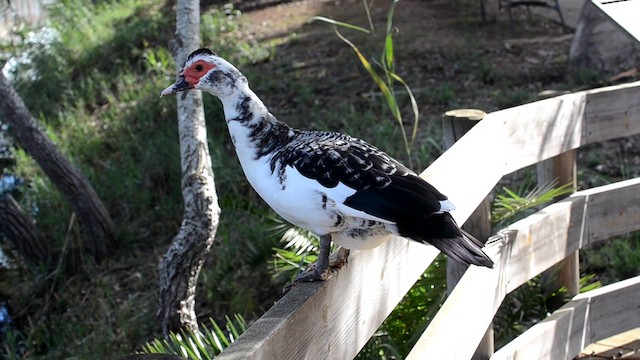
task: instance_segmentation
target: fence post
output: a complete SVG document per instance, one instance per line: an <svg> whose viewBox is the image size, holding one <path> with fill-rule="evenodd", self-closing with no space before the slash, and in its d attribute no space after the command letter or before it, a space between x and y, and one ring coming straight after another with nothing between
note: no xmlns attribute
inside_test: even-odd
<svg viewBox="0 0 640 360"><path fill-rule="evenodd" d="M577 187L576 168L576 151L572 150L541 162L537 164L537 180L539 185L547 184L556 179L558 185L572 184L573 188ZM564 286L567 290L567 296L571 298L579 293L579 281L580 277L579 266L579 252L576 251L542 274L544 279L545 277L550 280L542 282L551 285L550 291L554 291ZM563 301L556 305L562 306Z"/></svg>
<svg viewBox="0 0 640 360"><path fill-rule="evenodd" d="M443 137L445 150L449 148L481 120L483 119L486 113L480 110L472 109L459 109L446 112L443 116ZM490 198L486 197L463 225L463 228L482 242L486 242L491 234L490 211ZM494 352L494 341L493 326L490 325L479 345L472 359L475 360L481 360L488 359ZM447 288L449 295L468 267L450 259L447 259Z"/></svg>

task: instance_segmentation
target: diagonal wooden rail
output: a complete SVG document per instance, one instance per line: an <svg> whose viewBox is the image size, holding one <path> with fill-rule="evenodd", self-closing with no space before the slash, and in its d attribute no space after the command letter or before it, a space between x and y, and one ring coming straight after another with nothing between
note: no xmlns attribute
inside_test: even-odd
<svg viewBox="0 0 640 360"><path fill-rule="evenodd" d="M395 238L375 249L353 253L348 265L326 282L299 285L278 302L217 358L226 359L349 359L355 356L437 255L436 249L399 238ZM491 113L421 174L450 198L457 207L454 217L462 224L504 175L587 144L640 133L640 82L631 83L569 94ZM590 218L580 222L579 234L592 228L595 235L550 246L526 246L535 230L536 238L553 237L561 240L550 229L566 230L561 221L569 221L569 227L578 226L571 219L576 219L580 201L594 209L601 208L588 189L546 209L545 213L528 220L533 227L504 233L504 240L489 247L498 265L494 270L472 267L463 278L423 336L426 340L418 345L410 356L417 359L432 358L462 359L469 358L477 345L476 336L482 337L503 297L514 288L584 244L575 242L597 239L602 229L617 228L613 231L604 231L603 237L635 229L615 223L618 217ZM462 322L446 315L458 311L474 315ZM463 331L471 323L482 329L472 334ZM637 208L631 207L628 212L638 220ZM527 263L535 260L536 267L527 267ZM638 187L637 182L620 185ZM603 220L607 226L594 226ZM588 216L598 212L584 210Z"/></svg>
<svg viewBox="0 0 640 360"><path fill-rule="evenodd" d="M577 296L571 301L556 311L550 316L501 349L492 356L490 360L517 359L562 359L573 358L578 354L589 344L638 326L640 315L640 275Z"/></svg>
<svg viewBox="0 0 640 360"><path fill-rule="evenodd" d="M577 192L565 200L551 205L535 214L513 224L502 231L499 235L502 239L490 245L488 250L495 255L497 266L492 270L473 267L468 270L413 349L407 359L467 359L471 357L502 301L507 294L580 248L592 243L608 239L613 236L640 229L640 177L609 185ZM640 317L632 317L637 325L627 328L620 324L623 331L637 327ZM465 339L452 346L451 338ZM636 296L635 304L640 305L640 296Z"/></svg>

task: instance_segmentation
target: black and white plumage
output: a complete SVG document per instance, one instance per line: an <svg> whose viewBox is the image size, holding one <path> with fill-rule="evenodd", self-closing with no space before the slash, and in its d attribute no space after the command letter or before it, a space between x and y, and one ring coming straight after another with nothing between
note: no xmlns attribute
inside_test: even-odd
<svg viewBox="0 0 640 360"><path fill-rule="evenodd" d="M175 83L164 90L161 96L192 89L204 90L219 98L223 105L226 122L240 162L248 181L269 206L287 221L318 234L321 239L321 252L316 269L299 277L299 281L315 280L324 276L331 240L346 249L366 249L375 247L397 234L419 242L432 244L452 258L462 263L492 267L493 263L481 249L481 243L462 234L449 212L455 208L445 196L409 169L385 153L364 141L341 133L297 130L277 120L249 87L247 79L232 65L207 49L199 49L189 55Z"/></svg>

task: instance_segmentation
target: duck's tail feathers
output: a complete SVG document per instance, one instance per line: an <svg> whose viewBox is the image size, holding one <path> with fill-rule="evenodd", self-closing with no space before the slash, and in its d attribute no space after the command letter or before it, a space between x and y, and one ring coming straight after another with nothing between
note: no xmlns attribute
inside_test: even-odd
<svg viewBox="0 0 640 360"><path fill-rule="evenodd" d="M486 255L482 249L482 243L478 242L474 239L465 235L454 238L432 238L427 241L443 252L448 256L457 262L469 265L475 265L493 268L494 262Z"/></svg>
<svg viewBox="0 0 640 360"><path fill-rule="evenodd" d="M425 221L417 223L413 221L411 225L398 223L398 229L401 235L417 241L430 244L434 246L454 260L461 263L469 265L471 264L493 268L494 263L482 250L483 244L472 236L459 228L451 216L447 212L440 214L436 214Z"/></svg>

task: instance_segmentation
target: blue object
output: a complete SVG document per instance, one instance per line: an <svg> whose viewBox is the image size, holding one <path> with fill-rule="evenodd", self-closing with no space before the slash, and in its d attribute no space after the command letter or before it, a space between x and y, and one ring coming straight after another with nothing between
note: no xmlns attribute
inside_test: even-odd
<svg viewBox="0 0 640 360"><path fill-rule="evenodd" d="M3 334L9 330L11 326L12 320L12 319L7 308L6 304L0 304L0 335Z"/></svg>
<svg viewBox="0 0 640 360"><path fill-rule="evenodd" d="M20 178L14 176L10 174L2 174L0 177L0 196L6 193L16 190L19 186L23 185L24 181Z"/></svg>

